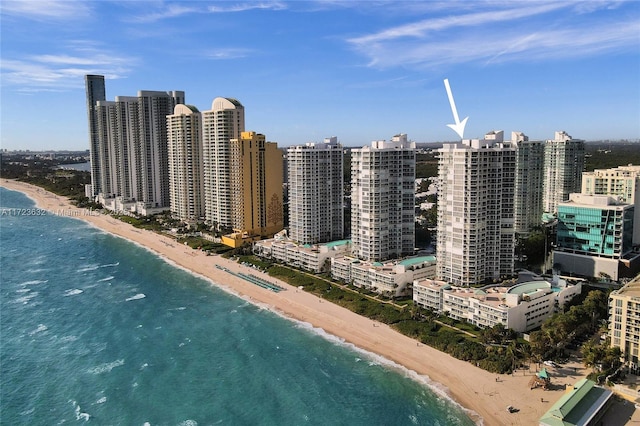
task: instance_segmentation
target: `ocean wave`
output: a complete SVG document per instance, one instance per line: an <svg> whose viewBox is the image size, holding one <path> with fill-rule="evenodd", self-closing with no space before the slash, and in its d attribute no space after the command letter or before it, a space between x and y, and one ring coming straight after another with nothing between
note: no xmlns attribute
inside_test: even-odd
<svg viewBox="0 0 640 426"><path fill-rule="evenodd" d="M38 292L34 292L18 298L14 300L14 303L21 304L28 304L30 300L38 296Z"/></svg>
<svg viewBox="0 0 640 426"><path fill-rule="evenodd" d="M102 397L97 400L96 400L95 404L102 404L106 402L107 400L107 398L106 397Z"/></svg>
<svg viewBox="0 0 640 426"><path fill-rule="evenodd" d="M99 266L100 268L111 267L119 266L119 260L118 262L110 264L101 265Z"/></svg>
<svg viewBox="0 0 640 426"><path fill-rule="evenodd" d="M39 324L37 328L29 333L30 337L34 335L42 332L48 330L48 328L47 326L43 324Z"/></svg>
<svg viewBox="0 0 640 426"><path fill-rule="evenodd" d="M110 276L103 278L97 281L98 282L104 282L109 281L114 279L114 276Z"/></svg>
<svg viewBox="0 0 640 426"><path fill-rule="evenodd" d="M19 284L21 286L27 286L32 285L43 284L48 282L48 280L29 280L31 281L26 281Z"/></svg>
<svg viewBox="0 0 640 426"><path fill-rule="evenodd" d="M76 295L83 293L83 290L77 289L69 289L64 293L64 297L66 297Z"/></svg>
<svg viewBox="0 0 640 426"><path fill-rule="evenodd" d="M86 265L76 271L77 272L86 272L96 270L101 266L99 265Z"/></svg>
<svg viewBox="0 0 640 426"><path fill-rule="evenodd" d="M126 301L130 301L142 299L146 297L146 295L142 293L139 293L135 295L124 300Z"/></svg>
<svg viewBox="0 0 640 426"><path fill-rule="evenodd" d="M87 413L82 411L79 405L76 401L72 401L73 405L74 405L75 409L76 420L80 420L89 421L89 420L91 416Z"/></svg>
<svg viewBox="0 0 640 426"><path fill-rule="evenodd" d="M189 420L191 419L187 420L186 420L178 424L178 426L197 426L198 423L194 420Z"/></svg>
<svg viewBox="0 0 640 426"><path fill-rule="evenodd" d="M111 372L112 369L120 366L124 365L124 359L120 359L115 361L107 363L102 364L98 366L92 368L88 370L89 373L94 374L99 374Z"/></svg>

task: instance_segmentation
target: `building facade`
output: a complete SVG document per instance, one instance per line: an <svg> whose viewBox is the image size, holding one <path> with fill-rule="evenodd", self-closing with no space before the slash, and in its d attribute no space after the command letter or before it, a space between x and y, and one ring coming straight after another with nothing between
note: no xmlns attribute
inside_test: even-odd
<svg viewBox="0 0 640 426"><path fill-rule="evenodd" d="M119 96L113 101L106 101L103 96L104 80L102 76L87 75L85 79L87 90L87 103L90 135L92 171L92 191L106 207L124 206L128 209L144 214L169 208L169 178L166 116L172 114L175 106L184 102L184 91L139 91L137 96Z"/></svg>
<svg viewBox="0 0 640 426"><path fill-rule="evenodd" d="M289 229L289 238L302 244L315 244L339 240L343 238L344 221L343 202L343 150L336 137L326 138L323 143L308 143L304 145L293 146L287 149Z"/></svg>
<svg viewBox="0 0 640 426"><path fill-rule="evenodd" d="M105 168L104 163L104 155L102 151L104 148L100 141L98 127L98 121L96 107L97 101L106 101L106 92L104 76L100 75L85 75L85 82L86 98L88 121L88 128L90 152L91 174L91 193L93 198L102 192L102 172Z"/></svg>
<svg viewBox="0 0 640 426"><path fill-rule="evenodd" d="M609 296L609 326L610 342L612 347L619 347L626 362L630 363L634 371L640 368L639 358L640 354L640 275L620 289L612 291Z"/></svg>
<svg viewBox="0 0 640 426"><path fill-rule="evenodd" d="M569 199L569 194L579 192L581 185L581 178L584 167L585 149L583 140L574 139L564 131L557 131L553 140L549 140L545 141L544 164L543 199L543 206L544 212L552 213L556 213L558 204Z"/></svg>
<svg viewBox="0 0 640 426"><path fill-rule="evenodd" d="M502 130L487 134L483 140L464 140L460 143L446 144L439 150L438 183L438 217L436 250L438 279L455 285L468 286L490 280L496 280L513 273L514 261L514 194L515 172L515 149L504 143Z"/></svg>
<svg viewBox="0 0 640 426"><path fill-rule="evenodd" d="M443 313L457 320L467 321L479 327L488 328L499 324L518 332L526 332L541 326L544 321L550 317L567 302L581 292L581 284L569 285L565 280L558 280L556 284L541 280L525 281L509 287L493 287L481 289L474 289L466 287L454 286L439 280L426 279L413 281L413 299L415 304L421 307L439 313Z"/></svg>
<svg viewBox="0 0 640 426"><path fill-rule="evenodd" d="M634 218L633 245L640 245L640 166L629 165L608 169L598 169L591 172L586 172L582 174L582 188L581 193L588 195L606 195L615 197L618 201L633 205L635 210Z"/></svg>
<svg viewBox="0 0 640 426"><path fill-rule="evenodd" d="M379 261L411 255L415 247L415 143L408 141L405 133L393 137L392 141L375 141L369 146L351 150L351 237L353 254L361 259L369 261Z"/></svg>
<svg viewBox="0 0 640 426"><path fill-rule="evenodd" d="M230 139L230 156L229 167L231 171L230 178L231 208L231 221L234 232L242 235L266 237L270 237L283 229L284 224L282 170L283 166L282 155L275 142L266 142L264 135L254 132L242 132L239 139Z"/></svg>
<svg viewBox="0 0 640 426"><path fill-rule="evenodd" d="M180 104L175 107L173 114L167 117L170 201L172 215L182 221L189 223L195 223L201 221L204 215L204 196L202 146L202 128L201 115L196 107Z"/></svg>
<svg viewBox="0 0 640 426"><path fill-rule="evenodd" d="M515 149L516 161L514 195L514 232L525 237L535 227L540 225L543 212L542 199L544 155L544 141L529 141L528 137L520 132L512 132L511 144Z"/></svg>
<svg viewBox="0 0 640 426"><path fill-rule="evenodd" d="M231 188L230 183L231 170L230 165L230 140L241 138L241 134L245 129L245 117L243 105L237 99L217 97L213 100L211 110L202 112L203 128L203 158L204 180L205 220L219 230L232 228Z"/></svg>
<svg viewBox="0 0 640 426"><path fill-rule="evenodd" d="M350 240L344 240L334 241L322 244L301 244L291 239L276 236L275 238L268 239L257 241L253 244L253 252L257 255L269 259L273 259L287 264L296 268L316 273L327 272L331 269L331 263L330 259L337 256L342 256L350 252Z"/></svg>
<svg viewBox="0 0 640 426"><path fill-rule="evenodd" d="M554 252L554 268L564 271L590 277L608 277L614 280L618 279L625 262L631 264L640 253L633 253L632 237L633 229L634 206L620 202L609 196L599 195L571 194L569 201L558 205L558 219L556 245Z"/></svg>
<svg viewBox="0 0 640 426"><path fill-rule="evenodd" d="M397 297L411 294L413 282L429 278L433 279L435 275L435 257L429 256L409 257L400 261L392 260L384 262L367 262L354 257L345 255L331 257L331 277L349 284L391 297Z"/></svg>

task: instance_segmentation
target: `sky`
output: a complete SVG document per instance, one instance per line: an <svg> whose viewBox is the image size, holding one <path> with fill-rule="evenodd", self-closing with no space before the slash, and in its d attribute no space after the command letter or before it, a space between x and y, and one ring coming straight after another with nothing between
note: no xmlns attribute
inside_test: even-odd
<svg viewBox="0 0 640 426"><path fill-rule="evenodd" d="M185 91L186 103L210 111L214 97L236 97L245 107L246 130L261 133L281 147L319 141L335 135L344 146L359 147L403 133L416 142L460 141L460 136L446 125L456 123L444 82L447 78L460 122L468 116L463 138L480 138L491 130L504 130L508 140L512 131L522 131L533 140L553 139L555 131L564 130L577 139L640 139L640 1L569 1L354 1L332 0L302 1L261 1L1 0L0 5L0 148L11 150L89 149L84 74L104 74L108 101L118 96L135 96L139 90Z"/></svg>

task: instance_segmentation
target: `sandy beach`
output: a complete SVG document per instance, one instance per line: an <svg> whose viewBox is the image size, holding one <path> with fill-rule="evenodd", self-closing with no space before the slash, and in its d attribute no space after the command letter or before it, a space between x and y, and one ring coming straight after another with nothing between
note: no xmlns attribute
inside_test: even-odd
<svg viewBox="0 0 640 426"><path fill-rule="evenodd" d="M265 305L285 316L309 323L358 347L379 355L428 378L457 402L470 411L470 415L478 424L493 425L535 425L543 413L563 395L565 385L574 383L590 372L578 363L570 363L560 369L550 369L555 390L545 391L541 389L530 390L528 384L537 366L533 363L530 371L519 371L512 375L495 375L424 345L393 330L387 326L373 321L282 282L276 283L287 289L276 294L219 269L215 265L223 266L234 272L250 272L274 283L275 279L267 275L218 256L207 256L202 252L177 243L169 237L136 228L106 215L74 207L67 199L48 192L38 187L15 181L1 180L0 186L24 193L36 202L38 207L54 214L72 217L86 221L107 232L137 243L182 267L208 278L218 285L255 303ZM518 409L518 413L509 413L506 408L510 405Z"/></svg>

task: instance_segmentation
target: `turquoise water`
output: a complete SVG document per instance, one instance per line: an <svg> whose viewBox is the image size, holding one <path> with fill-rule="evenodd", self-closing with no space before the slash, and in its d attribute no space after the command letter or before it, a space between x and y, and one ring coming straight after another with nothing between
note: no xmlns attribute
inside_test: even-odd
<svg viewBox="0 0 640 426"><path fill-rule="evenodd" d="M0 369L1 425L97 424L108 425L473 425L462 409L432 391L423 381L397 366L345 344L305 324L290 321L213 286L208 282L173 266L139 246L104 233L79 220L51 215L33 215L33 202L20 193L0 188Z"/></svg>

